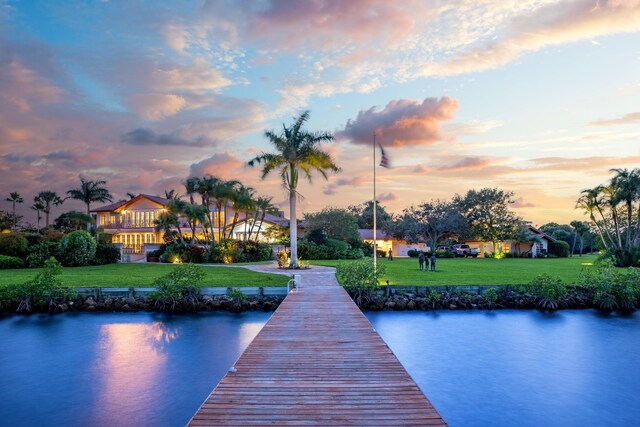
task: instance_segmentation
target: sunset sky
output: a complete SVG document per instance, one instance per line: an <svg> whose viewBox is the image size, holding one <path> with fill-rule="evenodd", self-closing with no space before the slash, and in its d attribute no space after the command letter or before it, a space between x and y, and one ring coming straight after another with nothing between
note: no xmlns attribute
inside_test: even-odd
<svg viewBox="0 0 640 427"><path fill-rule="evenodd" d="M451 197L473 188L498 187L515 192L515 211L535 225L585 218L573 207L582 190L608 181L610 168L640 167L640 1L461 0L457 1L320 0L310 1L22 1L0 0L0 185L2 200L16 190L26 199L20 210L32 224L36 214L28 209L37 191L52 190L62 194L79 184L79 173L90 179L104 179L117 201L130 193L163 194L165 189L185 190L181 184L188 176L210 174L226 179L238 179L280 203L288 216L287 199L276 175L262 182L258 169L244 166L257 153L272 150L263 135L265 129L278 129L302 111L311 110L308 129L334 132L336 141L326 147L344 172L300 186L302 212L362 203L372 197L372 137L374 130L391 159L392 169L377 168L378 197L392 213L425 200ZM68 209L83 209L81 203L70 201L54 209L52 217ZM2 201L0 208L8 211L11 204Z"/></svg>

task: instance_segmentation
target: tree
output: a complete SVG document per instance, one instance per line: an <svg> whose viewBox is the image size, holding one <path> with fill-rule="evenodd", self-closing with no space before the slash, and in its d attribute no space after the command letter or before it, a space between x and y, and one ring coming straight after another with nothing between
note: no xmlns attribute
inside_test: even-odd
<svg viewBox="0 0 640 427"><path fill-rule="evenodd" d="M91 216L79 211L71 211L61 214L54 222L55 227L62 230L71 231L75 231L79 230L84 227L85 228L93 222L93 218Z"/></svg>
<svg viewBox="0 0 640 427"><path fill-rule="evenodd" d="M373 229L373 201L369 200L359 205L350 206L346 209L356 216L358 223L358 227L361 229ZM384 228L386 224L392 221L392 217L386 210L384 207L380 206L380 202L376 199L376 224L378 228Z"/></svg>
<svg viewBox="0 0 640 427"><path fill-rule="evenodd" d="M255 239L253 239L257 242L265 218L267 213L277 213L277 207L272 204L272 197L268 197L260 196L255 200L254 209L255 207L254 216L254 220L251 225L249 232L248 240L251 240L251 237L256 226L257 218L260 217L259 224L256 230Z"/></svg>
<svg viewBox="0 0 640 427"><path fill-rule="evenodd" d="M246 230L246 221L248 218L248 212L252 209L255 202L253 197L255 194L255 190L251 187L247 187L240 183L238 183L235 194L231 200L234 211L234 215L229 232L228 238L232 238L234 230L238 221L240 212L245 211L245 232Z"/></svg>
<svg viewBox="0 0 640 427"><path fill-rule="evenodd" d="M51 207L54 206L61 205L64 201L56 192L52 191L42 191L36 196L35 200L41 202L44 207L45 219L45 227L49 228L49 219L51 211Z"/></svg>
<svg viewBox="0 0 640 427"><path fill-rule="evenodd" d="M630 171L626 169L611 169L615 174L607 185L600 185L592 189L583 190L580 197L576 203L576 207L584 210L597 230L605 250L611 255L618 266L632 266L640 263L640 203L636 203L640 200L640 169L636 168Z"/></svg>
<svg viewBox="0 0 640 427"><path fill-rule="evenodd" d="M434 250L440 241L463 234L465 230L465 220L455 203L444 200L437 199L404 209L403 214L394 224L390 229L392 235L397 238L415 242L427 242Z"/></svg>
<svg viewBox="0 0 640 427"><path fill-rule="evenodd" d="M484 188L478 191L470 189L464 197L456 194L454 197L454 202L462 214L466 219L471 232L475 237L485 241L491 241L494 247L494 251L500 251L497 242L507 239L514 228L517 222L521 220L514 212L509 209L509 205L515 202L512 199L514 193L496 188Z"/></svg>
<svg viewBox="0 0 640 427"><path fill-rule="evenodd" d="M312 183L312 177L311 173L315 171L319 173L327 180L327 171L339 172L340 168L336 165L330 155L320 149L318 145L323 142L332 142L333 136L327 132L310 132L303 129L304 124L308 120L310 115L309 111L304 111L288 128L284 123L282 132L278 134L274 131L265 131L265 136L275 149L275 153L262 153L247 163L250 167L263 163L262 180L275 170L279 170L284 188L289 193L290 215L291 259L291 268L298 269L297 248L297 232L296 201L299 194L297 190L300 171Z"/></svg>
<svg viewBox="0 0 640 427"><path fill-rule="evenodd" d="M11 192L9 197L8 197L4 200L12 203L13 226L14 229L17 225L16 204L21 203L25 202L24 201L23 197L17 192Z"/></svg>
<svg viewBox="0 0 640 427"><path fill-rule="evenodd" d="M356 217L351 213L345 209L333 208L325 208L321 212L305 214L304 218L306 222L306 230L307 236L318 231L326 238L344 241L348 243L353 247L360 247L361 241L358 231L358 225Z"/></svg>
<svg viewBox="0 0 640 427"><path fill-rule="evenodd" d="M576 240L577 241L579 237L581 243L580 244L580 251L579 255L582 256L583 252L584 244L584 237L589 231L589 225L587 222L574 220L569 224L573 227L575 236L571 252L571 257L575 251Z"/></svg>
<svg viewBox="0 0 640 427"><path fill-rule="evenodd" d="M36 211L37 215L37 229L39 230L40 228L41 212L43 212L45 208L45 206L43 202L36 197L33 204L30 208Z"/></svg>
<svg viewBox="0 0 640 427"><path fill-rule="evenodd" d="M176 227L178 231L178 237L179 241L183 241L184 239L182 234L182 230L180 224L180 216L184 214L187 204L175 195L175 190L170 190L174 193L168 192L170 193L165 192L166 194L170 194L173 198L168 198L168 202L166 204L167 213L169 214L170 218L165 218L165 229L168 224Z"/></svg>
<svg viewBox="0 0 640 427"><path fill-rule="evenodd" d="M79 200L86 204L86 214L90 217L90 204L93 202L99 202L103 203L110 202L113 200L112 196L104 186L107 182L103 180L92 181L86 179L80 175L81 187L67 191L69 198Z"/></svg>
<svg viewBox="0 0 640 427"><path fill-rule="evenodd" d="M206 229L207 220L206 207L201 205L187 204L186 205L183 210L183 213L187 219L192 232L191 243L194 243L196 231L199 222L202 226L203 231L206 237L207 235L207 227Z"/></svg>

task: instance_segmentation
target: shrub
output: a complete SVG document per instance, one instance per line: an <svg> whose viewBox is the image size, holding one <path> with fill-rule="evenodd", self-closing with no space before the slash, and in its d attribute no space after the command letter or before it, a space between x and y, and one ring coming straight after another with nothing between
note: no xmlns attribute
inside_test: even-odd
<svg viewBox="0 0 640 427"><path fill-rule="evenodd" d="M285 250L280 250L276 255L277 262L278 264L278 268L282 269L286 269L290 267L290 260L289 253Z"/></svg>
<svg viewBox="0 0 640 427"><path fill-rule="evenodd" d="M549 275L545 273L536 277L526 287L528 292L536 296L536 303L540 308L550 310L557 310L563 299L567 296L568 292L566 286L559 277Z"/></svg>
<svg viewBox="0 0 640 427"><path fill-rule="evenodd" d="M554 242L549 242L548 253L557 257L568 257L570 252L570 247L568 243L564 241L560 240Z"/></svg>
<svg viewBox="0 0 640 427"><path fill-rule="evenodd" d="M331 239L327 239L325 244L318 244L312 241L304 239L306 240L300 240L298 244L298 254L300 259L315 259L319 260L332 259L359 259L364 257L364 252L360 249L354 249L347 243L339 240ZM384 254L384 251L379 251L379 255Z"/></svg>
<svg viewBox="0 0 640 427"><path fill-rule="evenodd" d="M236 241L234 254L238 257L232 261L235 262L254 262L272 260L273 258L273 250L270 245L263 243L248 241Z"/></svg>
<svg viewBox="0 0 640 427"><path fill-rule="evenodd" d="M167 245L165 251L160 257L160 261L164 263L172 263L187 262L189 249L192 246L188 243L182 242L178 242Z"/></svg>
<svg viewBox="0 0 640 427"><path fill-rule="evenodd" d="M57 302L63 301L76 295L75 293L64 287L59 277L62 269L60 264L55 258L51 258L46 261L43 269L37 273L34 279L17 286L13 289L13 296L18 302L17 312L29 312L33 310L34 306L40 306L47 307L49 312L54 312Z"/></svg>
<svg viewBox="0 0 640 427"><path fill-rule="evenodd" d="M228 292L228 295L231 299L236 300L246 300L247 296L240 290L235 288L231 288Z"/></svg>
<svg viewBox="0 0 640 427"><path fill-rule="evenodd" d="M109 243L105 243L101 241L97 243L94 263L97 265L103 265L116 263L121 260L121 256L120 249L114 245Z"/></svg>
<svg viewBox="0 0 640 427"><path fill-rule="evenodd" d="M166 275L154 280L153 284L157 289L149 296L154 302L154 306L161 311L175 311L180 301L189 308L193 308L197 306L198 287L206 275L203 268L192 264L182 264Z"/></svg>
<svg viewBox="0 0 640 427"><path fill-rule="evenodd" d="M486 290L485 290L483 294L482 295L486 302L487 302L489 309L490 310L494 307L497 300L498 300L499 294L498 290L495 288L490 288Z"/></svg>
<svg viewBox="0 0 640 427"><path fill-rule="evenodd" d="M629 268L624 272L614 269L611 262L603 262L595 269L583 270L580 279L580 284L591 287L595 290L593 303L598 307L604 310L612 310L617 309L623 311L632 311L637 309L640 298L640 270L636 268Z"/></svg>
<svg viewBox="0 0 640 427"><path fill-rule="evenodd" d="M42 239L42 235L40 233L28 232L30 233L25 233L24 235L28 242L29 247L30 247L39 243Z"/></svg>
<svg viewBox="0 0 640 427"><path fill-rule="evenodd" d="M21 258L10 256L0 255L0 270L5 269L16 269L24 267L24 262Z"/></svg>
<svg viewBox="0 0 640 427"><path fill-rule="evenodd" d="M71 233L64 237L60 243L61 260L64 266L83 266L90 265L94 261L96 253L97 245L95 240L87 231L79 230Z"/></svg>
<svg viewBox="0 0 640 427"><path fill-rule="evenodd" d="M55 241L60 242L64 237L64 233L58 230L53 229L49 228L42 234L42 238L41 241Z"/></svg>
<svg viewBox="0 0 640 427"><path fill-rule="evenodd" d="M50 258L53 257L57 259L60 258L60 243L56 241L44 241L28 248L27 260L29 267L36 268L44 267L46 261Z"/></svg>
<svg viewBox="0 0 640 427"><path fill-rule="evenodd" d="M386 269L384 265L379 265L375 270L372 259L364 259L346 263L342 262L337 266L336 275L340 283L353 299L356 304L361 307L370 301L374 291L378 289L378 281L386 273Z"/></svg>
<svg viewBox="0 0 640 427"><path fill-rule="evenodd" d="M20 233L12 232L10 233L6 233L0 234L0 255L4 255L14 257L23 257L27 250L28 244L28 240Z"/></svg>
<svg viewBox="0 0 640 427"><path fill-rule="evenodd" d="M192 245L187 249L187 252L183 256L182 262L201 264L205 262L207 255L205 250L202 246Z"/></svg>

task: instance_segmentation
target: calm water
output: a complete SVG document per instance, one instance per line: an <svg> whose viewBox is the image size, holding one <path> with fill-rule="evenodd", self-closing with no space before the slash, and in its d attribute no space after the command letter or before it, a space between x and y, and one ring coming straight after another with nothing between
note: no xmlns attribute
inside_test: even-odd
<svg viewBox="0 0 640 427"><path fill-rule="evenodd" d="M551 315L530 311L500 311L496 312L398 312L367 313L368 317L434 404L452 426L638 426L640 418L640 315L625 318L600 316L594 311L564 311ZM227 314L219 313L179 316L136 313L86 314L0 318L0 426L183 426L268 319L270 313Z"/></svg>
<svg viewBox="0 0 640 427"><path fill-rule="evenodd" d="M453 426L580 426L640 426L640 313L629 317L603 316L594 311L563 311L553 314L512 310L488 312L394 312L368 313L367 316L444 418Z"/></svg>
<svg viewBox="0 0 640 427"><path fill-rule="evenodd" d="M107 314L88 313L72 315L0 317L0 426L184 426L211 391L267 321L271 313L226 314L220 313L179 316L171 316L148 313L117 313Z"/></svg>

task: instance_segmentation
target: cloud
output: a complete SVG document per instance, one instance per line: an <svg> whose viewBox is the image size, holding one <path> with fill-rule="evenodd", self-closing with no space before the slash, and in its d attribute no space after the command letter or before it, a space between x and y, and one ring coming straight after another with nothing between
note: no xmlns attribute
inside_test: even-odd
<svg viewBox="0 0 640 427"><path fill-rule="evenodd" d="M490 160L486 158L476 157L470 157L465 157L449 165L445 165L438 167L438 170L443 171L451 171L474 170L483 169L491 164Z"/></svg>
<svg viewBox="0 0 640 427"><path fill-rule="evenodd" d="M204 136L202 136L189 140L184 139L180 137L181 131L175 131L171 133L167 133L159 134L149 129L143 128L138 128L122 135L122 141L129 144L142 146L149 145L172 146L190 146L199 147L215 145L215 142Z"/></svg>
<svg viewBox="0 0 640 427"><path fill-rule="evenodd" d="M458 108L458 101L445 96L439 99L435 98L427 98L422 101L408 100L404 99L390 101L381 112L375 106L368 110L359 112L355 120L349 119L344 129L336 133L337 138L345 138L356 144L371 145L374 131L380 142L386 146L399 146L429 145L448 138L441 133L440 123L451 119Z"/></svg>
<svg viewBox="0 0 640 427"><path fill-rule="evenodd" d="M515 199L513 204L511 206L514 208L529 208L536 207L536 205L532 203L524 201L523 197L518 197L520 198Z"/></svg>
<svg viewBox="0 0 640 427"><path fill-rule="evenodd" d="M636 0L625 1L613 0L579 0L575 1L551 3L520 14L512 19L503 31L504 35L479 44L470 50L443 62L426 65L420 74L432 76L446 76L487 70L500 67L518 58L523 52L540 50L545 47L592 39L599 36L630 32L637 32L640 27L640 3Z"/></svg>
<svg viewBox="0 0 640 427"><path fill-rule="evenodd" d="M334 183L329 184L322 192L327 195L332 195L336 194L338 187L343 186L347 186L358 187L363 185L367 180L362 176L354 176L356 177L346 178L347 177L340 178Z"/></svg>
<svg viewBox="0 0 640 427"><path fill-rule="evenodd" d="M185 107L186 103L185 98L176 95L164 94L137 94L129 97L129 104L130 110L139 116L147 120L157 121L176 114Z"/></svg>
<svg viewBox="0 0 640 427"><path fill-rule="evenodd" d="M634 123L640 121L640 112L633 112L635 113L630 113L618 118L608 120L594 121L589 123L588 126L591 127L607 126L623 124L627 124Z"/></svg>
<svg viewBox="0 0 640 427"><path fill-rule="evenodd" d="M382 202L383 201L395 201L399 198L394 193L390 192L386 193L379 194L377 197L377 200Z"/></svg>
<svg viewBox="0 0 640 427"><path fill-rule="evenodd" d="M222 179L237 179L239 174L246 170L246 161L245 161L229 151L217 153L212 156L197 163L191 164L189 176L196 176L201 177L206 175L210 175L218 177Z"/></svg>

